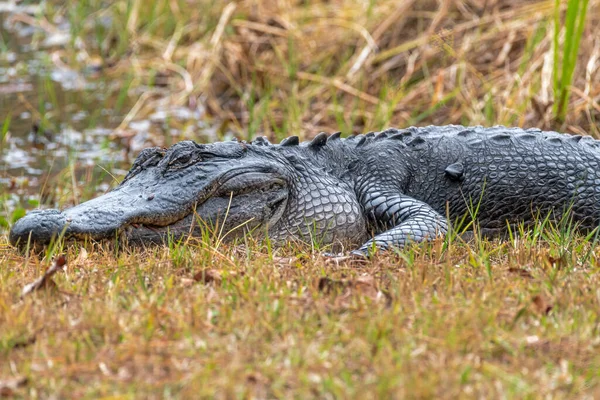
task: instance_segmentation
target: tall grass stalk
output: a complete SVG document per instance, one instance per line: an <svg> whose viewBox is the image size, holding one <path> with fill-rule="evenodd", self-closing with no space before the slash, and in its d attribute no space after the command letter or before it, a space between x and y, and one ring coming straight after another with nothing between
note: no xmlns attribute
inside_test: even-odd
<svg viewBox="0 0 600 400"><path fill-rule="evenodd" d="M4 122L2 126L2 130L0 132L0 149L3 148L6 139L8 134L9 129L11 122L11 116L9 113L4 120Z"/></svg>
<svg viewBox="0 0 600 400"><path fill-rule="evenodd" d="M576 64L580 42L584 28L589 0L568 0L566 14L564 23L565 33L565 37L562 52L562 60L559 60L559 38L561 31L560 12L561 0L555 0L553 48L554 50L554 91L556 99L553 108L553 113L555 117L562 121L566 118L570 93L570 89Z"/></svg>

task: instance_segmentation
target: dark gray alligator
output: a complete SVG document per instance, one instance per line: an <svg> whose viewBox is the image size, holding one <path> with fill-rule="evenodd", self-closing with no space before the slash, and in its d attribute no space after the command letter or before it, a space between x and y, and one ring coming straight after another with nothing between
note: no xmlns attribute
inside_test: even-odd
<svg viewBox="0 0 600 400"><path fill-rule="evenodd" d="M294 238L355 246L362 245L354 253L365 254L372 248L400 247L411 241L421 241L445 235L449 223L477 211L476 220L484 233L498 233L517 223L531 223L537 218L559 218L567 213L580 228L590 231L600 224L600 142L591 138L530 129L495 127L431 126L422 128L394 129L341 139L339 133L317 135L312 141L300 143L294 135L274 146L262 137L250 143L236 141L200 144L189 141L180 142L168 149L152 148L143 150L122 183L105 195L65 210L35 210L16 222L10 233L10 243L23 245L29 241L46 243L61 232L67 237L101 239L120 237L131 243L163 242L168 235L201 235L203 225L219 226L218 232L234 232L230 237L252 231L263 234L280 243Z"/></svg>

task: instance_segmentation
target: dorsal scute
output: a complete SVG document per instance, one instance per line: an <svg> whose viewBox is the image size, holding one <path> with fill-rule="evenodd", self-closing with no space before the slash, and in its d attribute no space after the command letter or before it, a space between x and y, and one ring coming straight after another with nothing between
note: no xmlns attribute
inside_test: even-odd
<svg viewBox="0 0 600 400"><path fill-rule="evenodd" d="M356 146L357 148L363 146L367 141L367 137L364 135L357 135L356 138L358 139L356 143Z"/></svg>
<svg viewBox="0 0 600 400"><path fill-rule="evenodd" d="M264 136L257 136L251 143L252 145L263 146L270 146L271 144L269 140Z"/></svg>
<svg viewBox="0 0 600 400"><path fill-rule="evenodd" d="M280 142L280 146L296 146L300 144L298 136L293 135L295 136L290 136L284 139Z"/></svg>
<svg viewBox="0 0 600 400"><path fill-rule="evenodd" d="M417 146L423 144L427 142L425 138L421 136L418 136L414 138L407 143L410 146Z"/></svg>
<svg viewBox="0 0 600 400"><path fill-rule="evenodd" d="M341 131L339 131L332 134L327 138L327 142L332 142L340 139L341 133Z"/></svg>
<svg viewBox="0 0 600 400"><path fill-rule="evenodd" d="M475 130L471 128L467 128L465 129L460 131L456 134L458 137L462 137L466 138L471 136L475 134Z"/></svg>
<svg viewBox="0 0 600 400"><path fill-rule="evenodd" d="M380 132L380 134L386 134L386 136L391 136L396 134L409 132L403 129L391 128L386 128L386 129Z"/></svg>
<svg viewBox="0 0 600 400"><path fill-rule="evenodd" d="M385 139L389 136L388 131L381 131L383 132L379 132L374 138L375 142L376 141L380 140Z"/></svg>
<svg viewBox="0 0 600 400"><path fill-rule="evenodd" d="M321 132L314 137L310 143L309 141L308 147L312 149L319 149L325 145L327 141L327 135L325 132Z"/></svg>
<svg viewBox="0 0 600 400"><path fill-rule="evenodd" d="M569 140L575 143L576 143L580 142L583 137L582 135L573 135L568 138L568 140Z"/></svg>
<svg viewBox="0 0 600 400"><path fill-rule="evenodd" d="M510 133L498 133L490 136L490 139L493 141L501 143L506 142L511 140L512 136Z"/></svg>
<svg viewBox="0 0 600 400"><path fill-rule="evenodd" d="M524 141L529 142L533 142L539 139L539 135L538 134L530 133L523 133L518 136L518 139Z"/></svg>
<svg viewBox="0 0 600 400"><path fill-rule="evenodd" d="M558 145L562 144L563 142L562 138L558 137L549 137L545 140L548 142L553 144Z"/></svg>
<svg viewBox="0 0 600 400"><path fill-rule="evenodd" d="M397 133L390 135L386 138L393 140L402 140L404 139L406 135L403 133Z"/></svg>
<svg viewBox="0 0 600 400"><path fill-rule="evenodd" d="M539 128L538 128L532 127L534 128L530 128L523 130L528 133L539 134L544 132Z"/></svg>

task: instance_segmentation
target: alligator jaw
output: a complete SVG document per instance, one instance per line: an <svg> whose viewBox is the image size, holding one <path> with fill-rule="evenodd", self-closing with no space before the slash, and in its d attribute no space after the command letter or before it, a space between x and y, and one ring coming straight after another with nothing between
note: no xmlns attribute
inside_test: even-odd
<svg viewBox="0 0 600 400"><path fill-rule="evenodd" d="M154 243L161 244L167 243L171 238L177 240L188 235L201 236L204 228L219 227L219 231L225 233L237 231L228 237L275 223L281 216L286 205L288 192L279 180L270 181L275 187L262 185L265 191L259 190L234 197L227 193L227 186L222 186L222 191L208 190L199 192L200 202L179 200L177 203L157 190L157 194L147 194L149 190L131 190L125 187L119 187L104 195L63 211L53 210L35 210L28 213L12 227L9 238L11 244L18 247L24 247L29 244L46 245L58 236L68 239L114 240L118 239L130 244Z"/></svg>
<svg viewBox="0 0 600 400"><path fill-rule="evenodd" d="M86 232L78 232L70 228L71 221L65 213L58 210L49 209L47 210L35 210L30 212L24 217L18 220L11 230L9 236L9 242L14 246L23 248L29 244L41 245L50 243L58 237L63 237L67 239L87 239L98 240L116 238L131 244L153 243L162 244L166 242L169 237L179 238L189 233L192 226L192 214L165 226L136 223L127 223L106 229L90 230Z"/></svg>
<svg viewBox="0 0 600 400"><path fill-rule="evenodd" d="M149 225L132 223L122 227L119 237L125 242L131 245L160 244L166 244L171 239L176 241L189 235L198 225L195 221L193 213L173 223L166 226Z"/></svg>
<svg viewBox="0 0 600 400"><path fill-rule="evenodd" d="M9 241L13 246L24 247L30 244L45 245L59 237L67 239L90 239L94 240L111 239L124 239L128 242L135 243L142 242L163 243L169 235L180 237L184 234L189 232L191 221L189 216L164 226L140 223L132 223L126 222L119 224L98 226L95 230L91 225L84 231L79 230L79 224L70 218L67 210L63 212L53 209L46 210L35 210L30 212L24 217L18 220L10 231Z"/></svg>
<svg viewBox="0 0 600 400"><path fill-rule="evenodd" d="M104 195L63 211L55 210L36 210L29 212L14 224L9 235L9 240L12 245L23 247L29 243L43 245L50 243L54 239L62 235L65 239L74 238L88 238L93 240L112 239L116 238L124 228L133 223L138 223L152 225L168 225L182 219L193 210L193 205L183 205L178 208L173 207L169 210L165 207L161 208L159 203L154 199L154 195L149 195L138 192L134 194L120 187Z"/></svg>

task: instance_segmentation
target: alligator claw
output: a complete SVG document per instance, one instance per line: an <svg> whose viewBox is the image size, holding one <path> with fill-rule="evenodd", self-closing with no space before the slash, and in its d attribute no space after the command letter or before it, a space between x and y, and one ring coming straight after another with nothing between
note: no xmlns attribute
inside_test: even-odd
<svg viewBox="0 0 600 400"><path fill-rule="evenodd" d="M336 253L324 252L320 254L325 258L330 258L343 257L344 255L344 253Z"/></svg>
<svg viewBox="0 0 600 400"><path fill-rule="evenodd" d="M368 253L366 253L360 250L354 250L350 252L350 254L354 260L366 260L370 258Z"/></svg>

